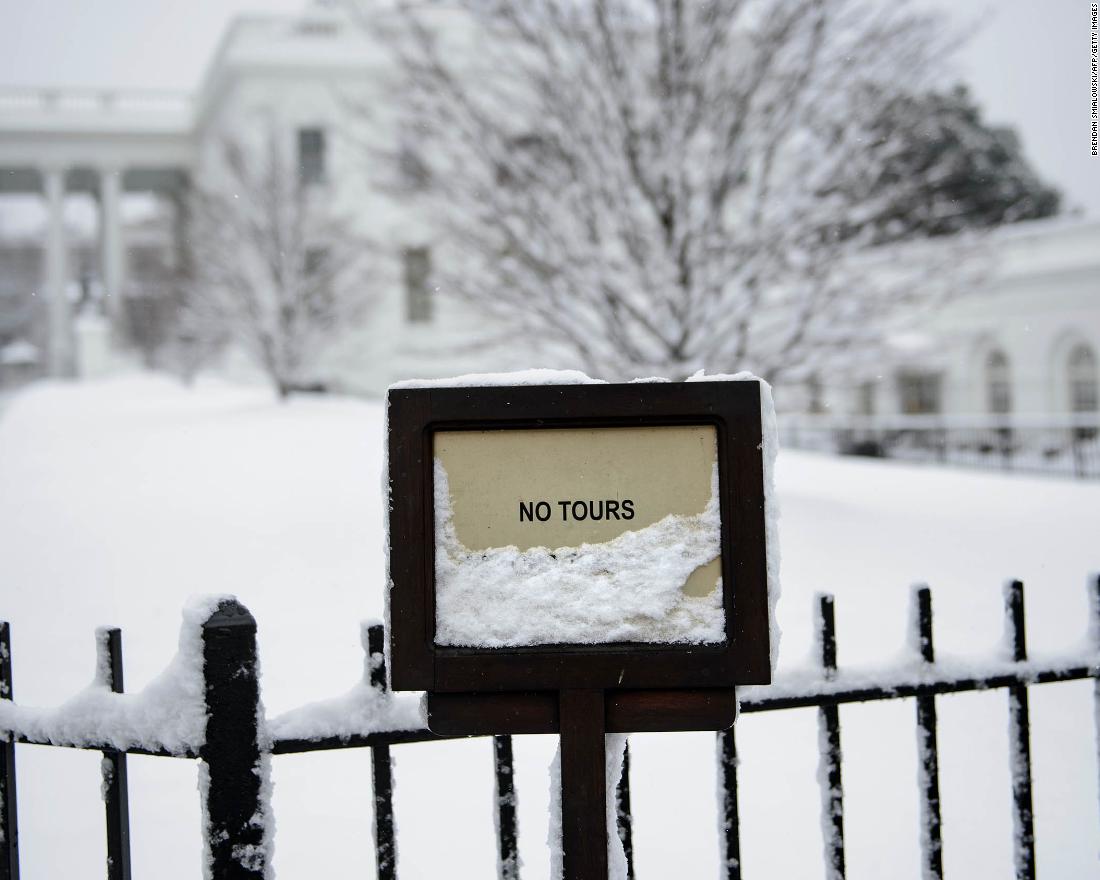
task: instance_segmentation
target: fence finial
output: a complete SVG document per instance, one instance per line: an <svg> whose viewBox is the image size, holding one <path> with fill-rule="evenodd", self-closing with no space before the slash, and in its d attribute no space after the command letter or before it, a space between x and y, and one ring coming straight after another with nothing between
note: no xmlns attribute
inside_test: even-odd
<svg viewBox="0 0 1100 880"><path fill-rule="evenodd" d="M1010 686L1009 695L1010 727L1010 757L1014 806L1014 855L1017 880L1034 880L1035 872L1034 832L1030 744L1029 704L1027 686L1021 683ZM1006 624L1013 661L1020 663L1027 661L1023 582L1014 579L1005 588Z"/></svg>
<svg viewBox="0 0 1100 880"><path fill-rule="evenodd" d="M374 688L383 692L388 689L387 672L385 661L385 632L383 623L375 621L364 623L362 631L362 641L366 654L365 662L367 667L369 684Z"/></svg>
<svg viewBox="0 0 1100 880"><path fill-rule="evenodd" d="M919 789L921 802L921 827L922 875L925 880L940 880L943 875L942 850L942 826L939 778L936 697L932 694L921 694L916 700L917 739L919 763L918 768ZM913 592L912 629L911 638L924 664L934 664L931 593L926 585L919 585Z"/></svg>
<svg viewBox="0 0 1100 880"><path fill-rule="evenodd" d="M826 876L827 880L843 880L846 871L845 862L843 790L841 764L842 756L838 706L835 702L821 705L818 712L820 759L819 779L821 784ZM837 671L837 657L834 606L834 597L829 594L819 594L817 636L823 675L828 682L836 678Z"/></svg>
<svg viewBox="0 0 1100 880"><path fill-rule="evenodd" d="M15 739L13 735L0 734L0 880L19 880L20 873L19 860L15 748ZM9 623L0 620L0 699L13 700L12 661Z"/></svg>
<svg viewBox="0 0 1100 880"><path fill-rule="evenodd" d="M921 584L914 587L912 594L910 643L925 663L934 663L934 645L932 629L932 612L930 588L926 585Z"/></svg>
<svg viewBox="0 0 1100 880"><path fill-rule="evenodd" d="M267 859L267 823L270 807L263 799L265 768L261 760L258 721L260 712L255 620L247 609L233 598L221 602L202 626L207 721L205 742L199 753L207 768L209 784L205 790L208 852L213 880L240 880L264 877Z"/></svg>
<svg viewBox="0 0 1100 880"><path fill-rule="evenodd" d="M831 680L835 677L837 669L837 656L835 627L834 598L831 594L821 593L817 595L818 609L818 618L815 633L819 656L824 675L827 680Z"/></svg>
<svg viewBox="0 0 1100 880"><path fill-rule="evenodd" d="M131 880L130 832L128 794L128 766L126 753L107 748L103 753L101 768L107 839L107 880ZM115 693L123 693L124 686L121 629L102 627L96 630L97 660L97 681Z"/></svg>
<svg viewBox="0 0 1100 880"><path fill-rule="evenodd" d="M372 786L374 805L374 835L376 862L376 873L379 880L397 880L397 857L393 805L393 772L392 759L388 744L371 746ZM366 621L361 628L361 639L365 654L365 666L369 684L382 695L388 691L387 673L385 659L385 629L383 623L376 621Z"/></svg>

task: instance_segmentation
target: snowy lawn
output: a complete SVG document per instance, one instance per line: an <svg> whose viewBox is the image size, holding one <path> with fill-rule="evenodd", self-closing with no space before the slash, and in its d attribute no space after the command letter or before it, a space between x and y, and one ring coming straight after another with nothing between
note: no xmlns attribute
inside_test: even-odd
<svg viewBox="0 0 1100 880"><path fill-rule="evenodd" d="M235 593L258 617L264 700L270 715L348 690L360 676L359 621L382 615L381 406L339 399L298 399L281 406L265 391L218 384L187 390L166 379L142 377L81 386L41 385L12 399L0 414L0 616L13 622L16 697L29 706L58 704L92 680L95 625L123 627L127 690L138 690L164 668L175 651L183 603L193 593ZM944 657L991 657L1002 637L1001 583L1014 576L1026 582L1031 655L1064 652L1083 642L1087 622L1086 575L1100 567L1100 485L781 452L778 470L782 519L781 671L808 662L814 592L837 594L839 663L865 665L894 660L903 649L910 585L923 580L934 588L937 652ZM491 757L487 740L395 747L400 871L402 878L494 876ZM815 714L802 710L746 717L738 724L745 873L760 878L821 876ZM914 708L911 701L842 708L849 878L919 878ZM1008 877L1012 870L1006 698L1002 692L939 698L945 871L952 876ZM1079 682L1033 688L1031 701L1039 875L1047 877L1095 876L1100 842L1091 684ZM351 751L274 758L277 872L284 878L372 876L369 754ZM718 876L713 734L632 736L636 864L642 878ZM99 877L104 857L98 754L25 746L17 749L24 878ZM195 764L182 760L131 758L131 804L135 876L168 880L201 876ZM547 877L547 768L554 749L553 737L516 738L523 877Z"/></svg>

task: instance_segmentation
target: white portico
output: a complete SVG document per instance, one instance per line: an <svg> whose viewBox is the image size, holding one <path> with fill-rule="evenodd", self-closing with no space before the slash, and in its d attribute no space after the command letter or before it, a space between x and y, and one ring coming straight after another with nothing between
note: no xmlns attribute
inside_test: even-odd
<svg viewBox="0 0 1100 880"><path fill-rule="evenodd" d="M98 203L100 262L105 308L116 330L122 315L122 295L126 273L121 204L124 192L157 192L177 198L186 188L195 159L191 103L186 97L167 93L28 89L0 91L0 194L40 193L46 212L42 293L47 301L49 321L48 365L51 376L71 375L74 369L71 306L66 290L70 276L64 218L66 196L73 193L89 193Z"/></svg>

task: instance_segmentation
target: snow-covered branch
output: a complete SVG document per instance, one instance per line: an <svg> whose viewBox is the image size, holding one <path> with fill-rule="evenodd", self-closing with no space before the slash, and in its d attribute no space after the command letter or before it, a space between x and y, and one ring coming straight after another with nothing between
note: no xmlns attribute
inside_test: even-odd
<svg viewBox="0 0 1100 880"><path fill-rule="evenodd" d="M929 282L921 266L903 284L897 262L886 281L858 271L861 252L874 242L868 224L936 178L936 166L888 180L891 129L881 124L901 96L924 88L945 41L938 20L908 3L882 4L856 0L718 0L700 5L673 0L598 0L583 4L564 0L469 0L444 7L414 3L384 14L358 11L394 53L404 82L401 129L416 134L417 162L429 184L418 195L450 253L438 262L437 284L553 354L611 377L750 367L764 376L829 367L844 360L847 340L872 345L887 316ZM409 144L387 156L398 169Z"/></svg>
<svg viewBox="0 0 1100 880"><path fill-rule="evenodd" d="M217 160L197 186L190 204L191 244L195 277L189 291L185 320L189 333L200 342L231 342L244 348L269 377L281 395L316 379L312 371L321 352L345 326L363 316L376 297L366 269L370 250L366 241L354 233L348 222L332 215L292 163L273 126L256 143L229 138L220 143Z"/></svg>

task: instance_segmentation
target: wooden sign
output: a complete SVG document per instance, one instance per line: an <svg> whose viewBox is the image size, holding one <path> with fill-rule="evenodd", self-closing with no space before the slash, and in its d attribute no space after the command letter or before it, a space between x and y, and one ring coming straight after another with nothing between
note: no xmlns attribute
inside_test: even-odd
<svg viewBox="0 0 1100 880"><path fill-rule="evenodd" d="M564 687L615 689L729 687L770 681L769 640L759 385L753 381L648 384L396 389L389 392L390 592L391 675L393 688L439 692L559 690Z"/></svg>
<svg viewBox="0 0 1100 880"><path fill-rule="evenodd" d="M561 733L563 863L566 880L607 877L605 732L724 729L736 715L734 685L770 683L769 618L760 382L715 382L396 388L388 392L390 537L389 632L392 688L427 691L428 725L440 734Z"/></svg>

